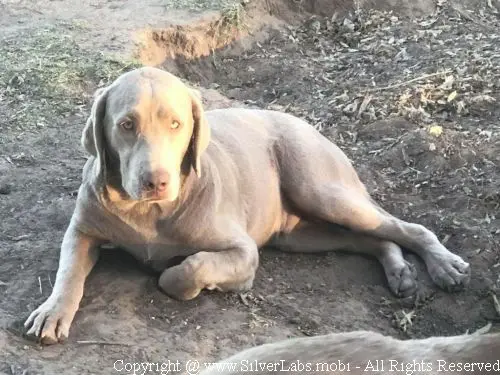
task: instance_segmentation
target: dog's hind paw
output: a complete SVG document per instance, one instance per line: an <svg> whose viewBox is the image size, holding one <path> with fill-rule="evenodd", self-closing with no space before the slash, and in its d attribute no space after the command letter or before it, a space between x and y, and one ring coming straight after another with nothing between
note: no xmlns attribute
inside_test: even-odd
<svg viewBox="0 0 500 375"><path fill-rule="evenodd" d="M391 290L397 297L404 298L411 297L416 295L418 287L417 278L417 273L415 268L412 264L405 261L404 266L393 270L386 274L388 281L389 286Z"/></svg>
<svg viewBox="0 0 500 375"><path fill-rule="evenodd" d="M451 292L459 291L469 284L470 280L470 265L457 255L450 252L450 253L435 255L426 259L427 268L430 275L435 284L448 291Z"/></svg>

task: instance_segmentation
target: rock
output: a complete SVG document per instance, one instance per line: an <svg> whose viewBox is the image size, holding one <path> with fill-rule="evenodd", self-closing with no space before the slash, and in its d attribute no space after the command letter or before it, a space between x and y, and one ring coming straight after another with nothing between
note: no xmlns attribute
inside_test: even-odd
<svg viewBox="0 0 500 375"><path fill-rule="evenodd" d="M2 195L6 195L10 194L12 190L10 185L8 184L0 184L0 194Z"/></svg>

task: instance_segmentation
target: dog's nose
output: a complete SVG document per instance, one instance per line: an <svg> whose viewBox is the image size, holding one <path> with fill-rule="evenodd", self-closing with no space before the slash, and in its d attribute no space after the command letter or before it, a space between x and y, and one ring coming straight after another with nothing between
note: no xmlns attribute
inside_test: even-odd
<svg viewBox="0 0 500 375"><path fill-rule="evenodd" d="M157 170L146 174L144 180L144 184L147 190L155 190L159 192L165 191L169 182L169 175L167 171L163 169L159 169Z"/></svg>

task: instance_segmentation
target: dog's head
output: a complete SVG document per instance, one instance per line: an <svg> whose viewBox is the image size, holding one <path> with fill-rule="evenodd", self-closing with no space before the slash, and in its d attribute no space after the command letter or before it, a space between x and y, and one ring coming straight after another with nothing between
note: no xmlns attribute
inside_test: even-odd
<svg viewBox="0 0 500 375"><path fill-rule="evenodd" d="M210 129L205 119L201 103L196 94L173 75L155 68L142 68L124 74L108 87L97 91L90 115L82 135L82 144L87 151L97 158L101 172L114 167L121 178L121 188L134 200L162 200L175 201L179 195L183 173L193 168L197 175L201 174L201 166L200 157L207 147L210 139Z"/></svg>

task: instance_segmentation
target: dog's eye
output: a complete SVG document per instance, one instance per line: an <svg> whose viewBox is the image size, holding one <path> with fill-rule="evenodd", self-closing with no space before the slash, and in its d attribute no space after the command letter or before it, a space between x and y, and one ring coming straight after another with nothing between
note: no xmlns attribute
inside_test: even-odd
<svg viewBox="0 0 500 375"><path fill-rule="evenodd" d="M120 127L121 127L125 130L129 131L133 130L135 126L134 127L134 122L131 120L125 120L120 123Z"/></svg>
<svg viewBox="0 0 500 375"><path fill-rule="evenodd" d="M177 121L173 121L170 126L172 129L176 129L180 127L180 123Z"/></svg>

